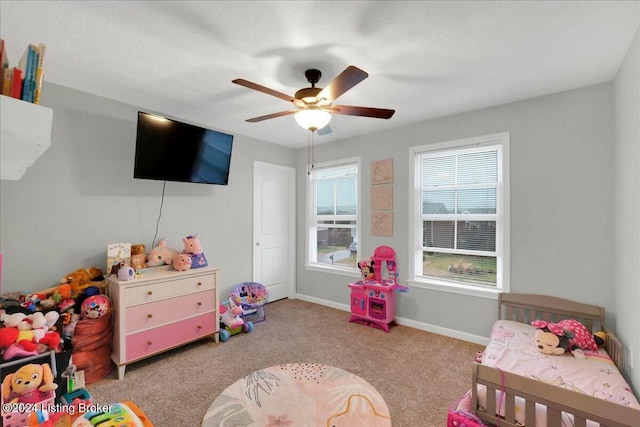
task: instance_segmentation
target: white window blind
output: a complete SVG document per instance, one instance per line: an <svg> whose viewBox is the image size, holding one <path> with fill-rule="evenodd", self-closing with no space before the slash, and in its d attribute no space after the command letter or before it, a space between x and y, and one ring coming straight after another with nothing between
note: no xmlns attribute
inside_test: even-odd
<svg viewBox="0 0 640 427"><path fill-rule="evenodd" d="M415 242L416 258L414 275L416 279L444 285L460 285L501 290L504 285L504 250L506 243L504 201L504 178L503 147L508 139L507 134L499 134L505 137L504 141L493 136L485 141L480 138L473 139L473 145L467 140L455 141L435 146L425 146L415 150L416 200Z"/></svg>
<svg viewBox="0 0 640 427"><path fill-rule="evenodd" d="M316 165L310 173L310 183L309 190L312 197L311 215L309 221L309 242L308 259L310 265L317 265L325 268L348 269L355 269L357 261L358 217L358 161L352 160L344 163L325 165Z"/></svg>

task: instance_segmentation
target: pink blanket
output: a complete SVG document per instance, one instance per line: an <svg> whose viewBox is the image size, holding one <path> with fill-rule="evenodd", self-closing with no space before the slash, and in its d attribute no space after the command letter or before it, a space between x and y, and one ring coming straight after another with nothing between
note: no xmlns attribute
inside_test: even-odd
<svg viewBox="0 0 640 427"><path fill-rule="evenodd" d="M604 349L594 352L584 351L586 359L578 359L569 353L561 355L545 355L537 349L534 338L536 328L530 325L507 320L499 320L494 324L489 343L482 358L482 365L494 367L571 390L638 409L640 405L629 386ZM522 399L516 398L516 419L523 423L524 419ZM486 390L482 389L479 393L480 404L484 405L486 401ZM566 413L563 417L563 423L568 426L573 425L570 419L564 420ZM544 412L544 407L537 407L535 412ZM538 415L535 420L544 420L544 417Z"/></svg>

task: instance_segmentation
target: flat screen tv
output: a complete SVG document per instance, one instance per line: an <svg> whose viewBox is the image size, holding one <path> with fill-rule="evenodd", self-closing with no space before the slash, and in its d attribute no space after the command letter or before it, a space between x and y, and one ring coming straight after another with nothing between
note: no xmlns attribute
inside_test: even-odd
<svg viewBox="0 0 640 427"><path fill-rule="evenodd" d="M222 185L228 185L233 139L231 135L143 112L138 112L136 145L135 150L134 178Z"/></svg>

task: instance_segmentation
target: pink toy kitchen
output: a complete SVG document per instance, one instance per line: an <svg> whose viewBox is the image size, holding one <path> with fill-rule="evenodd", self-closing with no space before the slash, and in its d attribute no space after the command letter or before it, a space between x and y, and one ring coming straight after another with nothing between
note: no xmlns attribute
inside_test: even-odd
<svg viewBox="0 0 640 427"><path fill-rule="evenodd" d="M371 257L362 260L358 264L363 274L363 279L349 284L351 290L350 299L351 316L349 321L384 330L388 334L390 325L395 320L396 304L396 292L408 292L408 287L397 284L398 277L395 252L390 246L378 246Z"/></svg>

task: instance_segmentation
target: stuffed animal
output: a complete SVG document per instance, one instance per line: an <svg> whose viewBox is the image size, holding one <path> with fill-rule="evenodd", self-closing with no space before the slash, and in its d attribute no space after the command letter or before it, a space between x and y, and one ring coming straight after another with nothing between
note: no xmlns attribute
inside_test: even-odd
<svg viewBox="0 0 640 427"><path fill-rule="evenodd" d="M174 256L178 254L178 252L176 249L168 247L165 239L159 241L158 245L156 247L152 248L148 255L148 259L147 264L150 267L165 265L166 264L171 265Z"/></svg>
<svg viewBox="0 0 640 427"><path fill-rule="evenodd" d="M235 302L232 298L229 298L228 303L228 308L224 304L220 304L219 309L221 322L228 328L232 329L240 327L244 325L244 321L239 317L243 312L242 307Z"/></svg>
<svg viewBox="0 0 640 427"><path fill-rule="evenodd" d="M54 382L54 378L49 364L46 363L42 364L27 364L18 369L15 373L7 375L3 381L2 388L2 393L5 403L28 403L32 404L41 402L55 397L55 390L59 387Z"/></svg>
<svg viewBox="0 0 640 427"><path fill-rule="evenodd" d="M545 354L555 354L560 355L569 350L576 358L584 358L584 350L598 352L598 347L593 336L586 327L576 320L572 319L565 319L557 323L553 323L542 320L536 320L530 323L537 328L535 338L538 349Z"/></svg>
<svg viewBox="0 0 640 427"><path fill-rule="evenodd" d="M172 264L175 270L180 271L186 271L192 268L192 257L188 254L177 254L173 259Z"/></svg>
<svg viewBox="0 0 640 427"><path fill-rule="evenodd" d="M602 331L598 331L593 335L596 343L598 347L604 347L606 343L607 337L607 336L606 332Z"/></svg>
<svg viewBox="0 0 640 427"><path fill-rule="evenodd" d="M192 260L191 264L191 268L195 268L206 267L208 264L203 251L201 244L197 235L190 235L183 238L184 248L183 253L190 255Z"/></svg>
<svg viewBox="0 0 640 427"><path fill-rule="evenodd" d="M145 248L144 244L133 244L131 247L131 266L136 270L147 267Z"/></svg>
<svg viewBox="0 0 640 427"><path fill-rule="evenodd" d="M102 278L103 274L100 268L96 267L90 267L86 269L79 269L67 274L64 279L61 280L61 283L70 285L71 295L72 297L76 297L82 294L86 288L93 285L92 281Z"/></svg>
<svg viewBox="0 0 640 427"><path fill-rule="evenodd" d="M375 269L374 271L375 261L370 257L368 257L358 262L358 266L361 272L364 281L373 280L375 276Z"/></svg>

